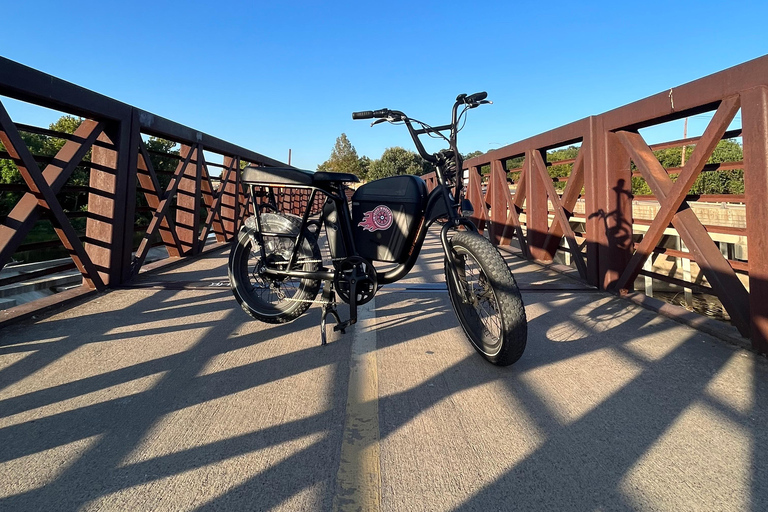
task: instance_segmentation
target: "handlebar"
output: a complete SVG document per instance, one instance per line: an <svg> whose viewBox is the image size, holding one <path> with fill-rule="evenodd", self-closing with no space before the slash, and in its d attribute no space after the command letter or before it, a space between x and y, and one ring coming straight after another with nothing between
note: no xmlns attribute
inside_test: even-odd
<svg viewBox="0 0 768 512"><path fill-rule="evenodd" d="M390 113L390 110L385 108L386 109L382 109L374 111L361 111L352 113L352 119L355 120L362 119L381 118L388 117Z"/></svg>
<svg viewBox="0 0 768 512"><path fill-rule="evenodd" d="M470 104L477 103L487 98L487 92L479 92L471 95L463 94L458 95L456 99L456 104Z"/></svg>
<svg viewBox="0 0 768 512"><path fill-rule="evenodd" d="M473 94L465 98L465 103L475 103L486 99L487 97L487 92L480 92Z"/></svg>
<svg viewBox="0 0 768 512"><path fill-rule="evenodd" d="M492 102L486 100L487 92L479 92L471 95L461 94L457 97L452 109L451 123L443 126L430 126L417 120L407 117L403 112L384 109L373 111L360 111L352 113L352 120L378 118L372 125L386 121L393 122L403 122L412 138L419 154L425 160L435 165L440 185L446 185L445 180L452 181L454 186L453 197L456 202L462 197L463 179L455 179L462 169L462 158L457 148L456 141L461 115L457 116L459 107L464 104L464 111ZM432 133L439 134L448 141L450 148L434 154L427 153L418 136ZM440 132L450 130L450 137L446 137ZM422 125L421 129L414 129L413 122ZM447 201L449 197L448 192L443 191Z"/></svg>
<svg viewBox="0 0 768 512"><path fill-rule="evenodd" d="M386 109L352 112L352 120L379 118L379 120L373 124L387 120L391 122L403 121L407 128L413 140L420 155L426 160L431 163L436 164L443 155L437 154L432 155L426 152L419 139L419 135L446 130L450 130L450 137L448 140L454 154L458 153L456 146L456 136L458 131L457 122L457 110L460 105L465 105L469 108L473 108L485 103L491 103L485 100L487 97L487 92L479 92L471 95L463 94L458 95L452 110L452 117L450 125L435 127L430 127L421 123L424 128L418 130L414 129L412 123L413 119L408 118L403 112Z"/></svg>

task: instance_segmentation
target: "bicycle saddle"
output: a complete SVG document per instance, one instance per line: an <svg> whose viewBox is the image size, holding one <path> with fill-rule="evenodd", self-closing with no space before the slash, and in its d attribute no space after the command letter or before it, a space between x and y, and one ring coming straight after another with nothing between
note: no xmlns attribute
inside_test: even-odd
<svg viewBox="0 0 768 512"><path fill-rule="evenodd" d="M248 166L243 170L242 177L243 182L251 184L258 184L281 185L286 186L293 185L312 186L320 183L335 182L360 182L356 175L345 173L319 172L314 172L292 168L266 167L260 167Z"/></svg>

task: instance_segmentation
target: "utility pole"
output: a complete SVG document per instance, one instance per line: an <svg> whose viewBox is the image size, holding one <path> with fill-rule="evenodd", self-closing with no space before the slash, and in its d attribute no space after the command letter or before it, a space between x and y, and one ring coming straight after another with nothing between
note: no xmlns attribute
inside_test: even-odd
<svg viewBox="0 0 768 512"><path fill-rule="evenodd" d="M685 165L686 155L686 145L682 146L681 167ZM687 137L687 129L688 119L686 116L684 123L684 137L682 138L686 139Z"/></svg>

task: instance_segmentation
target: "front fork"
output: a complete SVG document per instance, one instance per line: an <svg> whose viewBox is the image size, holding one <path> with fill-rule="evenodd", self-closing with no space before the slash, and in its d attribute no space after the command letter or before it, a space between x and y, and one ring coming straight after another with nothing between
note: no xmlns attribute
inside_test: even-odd
<svg viewBox="0 0 768 512"><path fill-rule="evenodd" d="M457 268L461 263L458 255L454 250L448 237L448 232L453 228L457 228L462 225L470 231L477 232L476 226L467 219L463 218L457 218L455 223L449 222L444 225L441 231L440 238L446 259L448 263L447 269L453 282L457 284L456 288L459 294L462 303L469 304L473 303L475 299L468 294L466 287L461 285L462 281L459 275ZM446 283L449 287L451 283Z"/></svg>

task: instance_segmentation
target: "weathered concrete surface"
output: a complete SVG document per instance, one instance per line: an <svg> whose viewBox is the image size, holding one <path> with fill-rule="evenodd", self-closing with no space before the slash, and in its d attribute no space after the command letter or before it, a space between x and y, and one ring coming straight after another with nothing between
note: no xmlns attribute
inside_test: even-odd
<svg viewBox="0 0 768 512"><path fill-rule="evenodd" d="M276 326L250 321L221 283L226 280L226 253L142 280L158 286L113 291L60 314L0 331L0 510L327 510L340 503L338 474L354 472L375 458L368 491L375 489L381 510L768 510L768 366L766 360L618 299L588 290L561 276L509 256L509 262L523 288L530 328L527 352L513 368L496 368L479 357L465 340L443 289L418 284L443 282L439 244L432 237L411 276L376 296L374 314L345 336L332 335L329 346L319 347L318 306L292 324ZM375 335L374 364L357 367L376 374L376 402L350 400L350 360L372 331ZM363 450L365 460L341 456L345 440L354 439L347 420L349 412L369 414L378 425L376 450ZM177 286L179 282L194 283L198 288Z"/></svg>

